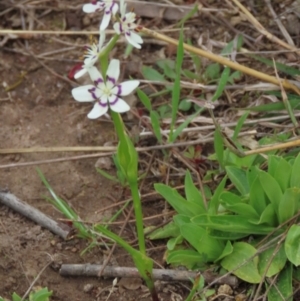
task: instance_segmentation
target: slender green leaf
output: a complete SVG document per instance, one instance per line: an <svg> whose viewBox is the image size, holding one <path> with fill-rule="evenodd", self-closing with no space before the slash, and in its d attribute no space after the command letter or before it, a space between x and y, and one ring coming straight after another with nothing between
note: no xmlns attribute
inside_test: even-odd
<svg viewBox="0 0 300 301"><path fill-rule="evenodd" d="M219 130L217 128L214 133L214 147L217 158L217 159L219 163L223 168L224 165L224 145L222 136Z"/></svg>
<svg viewBox="0 0 300 301"><path fill-rule="evenodd" d="M275 103L271 103L254 107L248 108L248 110L258 112L270 112L274 111L285 110L285 106L283 102L273 102ZM288 100L292 109L299 109L300 105L300 100L298 97L292 96Z"/></svg>
<svg viewBox="0 0 300 301"><path fill-rule="evenodd" d="M250 112L249 111L245 113L239 118L239 119L235 128L234 133L232 139L234 141L236 140L242 128L242 127Z"/></svg>
<svg viewBox="0 0 300 301"><path fill-rule="evenodd" d="M223 71L220 78L217 89L213 96L211 100L212 102L218 99L222 94L228 81L228 80L230 73L230 68L226 66Z"/></svg>
<svg viewBox="0 0 300 301"><path fill-rule="evenodd" d="M291 175L292 168L290 164L283 158L282 157L270 156L268 163L269 168L268 169L268 173L277 181L280 186L282 191L285 191L289 186Z"/></svg>
<svg viewBox="0 0 300 301"><path fill-rule="evenodd" d="M237 51L242 47L243 43L243 36L244 35L240 34L235 39L231 41L222 49L221 54L221 55L226 56L231 54L235 51Z"/></svg>
<svg viewBox="0 0 300 301"><path fill-rule="evenodd" d="M268 204L261 214L260 217L260 218L257 222L256 218L255 220L249 220L249 222L255 224L255 225L266 224L269 226L275 227L278 223L276 212L275 212L273 204Z"/></svg>
<svg viewBox="0 0 300 301"><path fill-rule="evenodd" d="M159 116L157 112L152 110L150 113L151 123L153 130L157 139L161 144L162 142L162 136L160 127Z"/></svg>
<svg viewBox="0 0 300 301"><path fill-rule="evenodd" d="M215 260L215 262L219 261L224 258L228 256L233 252L233 248L232 243L228 240L225 247L222 252L220 256Z"/></svg>
<svg viewBox="0 0 300 301"><path fill-rule="evenodd" d="M254 180L254 181L252 185L251 185L249 197L249 205L251 205L259 215L261 215L265 209L267 205L267 202L265 193L260 181L258 177Z"/></svg>
<svg viewBox="0 0 300 301"><path fill-rule="evenodd" d="M97 172L107 179L115 182L119 182L119 181L116 177L111 175L105 171L99 168L96 168Z"/></svg>
<svg viewBox="0 0 300 301"><path fill-rule="evenodd" d="M256 254L257 250L254 247L247 243L242 242L238 242L233 245L233 249L232 253L224 258L221 262L222 267L231 272L241 279L250 283L259 283L262 278L258 271L258 257L251 258ZM243 265L240 267L238 266Z"/></svg>
<svg viewBox="0 0 300 301"><path fill-rule="evenodd" d="M141 89L137 89L137 93L140 100L149 112L150 110L151 112L152 108L151 101L149 97L148 97L146 93L144 93Z"/></svg>
<svg viewBox="0 0 300 301"><path fill-rule="evenodd" d="M216 80L220 78L220 69L221 69L219 64L217 63L213 63L209 65L204 72L204 77L208 80Z"/></svg>
<svg viewBox="0 0 300 301"><path fill-rule="evenodd" d="M180 93L181 89L180 82L181 78L180 77L183 59L184 55L183 40L183 29L181 28L179 39L178 47L177 49L176 66L175 71L176 69L176 77L174 83L174 87L172 91L172 113L170 129L169 142L174 142L173 132L177 115L179 101L180 99Z"/></svg>
<svg viewBox="0 0 300 301"><path fill-rule="evenodd" d="M167 249L170 251L175 249L176 245L180 244L182 243L184 239L180 233L179 228L178 229L179 233L177 237L170 238L167 243Z"/></svg>

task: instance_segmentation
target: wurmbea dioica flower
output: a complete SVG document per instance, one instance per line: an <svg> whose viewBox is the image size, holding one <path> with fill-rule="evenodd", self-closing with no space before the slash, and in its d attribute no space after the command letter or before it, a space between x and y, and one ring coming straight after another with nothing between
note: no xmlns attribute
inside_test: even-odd
<svg viewBox="0 0 300 301"><path fill-rule="evenodd" d="M104 79L102 75L95 66L88 69L89 74L91 78L95 85L88 85L77 87L72 90L72 94L75 100L82 102L96 101L92 110L88 115L88 118L95 119L103 115L107 112L109 108L115 112L122 113L130 110L129 105L120 97L128 95L133 92L133 90L137 88L139 84L139 80L132 80L117 84L118 79L120 74L120 60L112 59L108 67L106 75L106 79Z"/></svg>
<svg viewBox="0 0 300 301"><path fill-rule="evenodd" d="M136 14L132 12L130 12L126 13L126 5L123 0L121 0L120 3L120 11L121 15L119 21L114 24L113 26L117 34L121 34L124 33L127 40L130 44L139 49L140 49L143 42L142 38L136 33L138 25L135 24L136 18Z"/></svg>
<svg viewBox="0 0 300 301"><path fill-rule="evenodd" d="M77 79L86 73L90 67L91 67L97 62L102 50L103 50L104 47L103 46L105 39L105 33L103 30L101 33L100 31L99 43L97 44L93 43L92 45L86 47L86 52L84 56L85 57L83 67L82 65L82 69L75 74L74 78Z"/></svg>
<svg viewBox="0 0 300 301"><path fill-rule="evenodd" d="M87 13L91 13L104 10L104 13L102 21L100 25L100 31L102 31L106 29L110 21L111 17L111 16L116 14L118 10L118 4L113 0L98 0L96 1L92 1L91 3L83 5L83 11Z"/></svg>

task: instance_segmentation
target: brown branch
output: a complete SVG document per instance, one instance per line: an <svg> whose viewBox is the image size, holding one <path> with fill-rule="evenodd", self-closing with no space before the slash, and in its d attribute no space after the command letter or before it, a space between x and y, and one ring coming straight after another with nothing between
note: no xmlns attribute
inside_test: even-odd
<svg viewBox="0 0 300 301"><path fill-rule="evenodd" d="M55 234L65 239L66 239L70 231L69 227L66 224L66 230L61 228L57 222L47 216L37 209L24 202L19 199L14 195L8 192L0 192L0 203L5 205L24 216L40 225L41 226L49 230Z"/></svg>
<svg viewBox="0 0 300 301"><path fill-rule="evenodd" d="M88 276L97 277L102 267L101 265L91 264L62 264L59 272L61 276ZM198 272L184 271L180 270L158 269L153 269L153 280L174 281L189 281L197 276ZM138 270L135 268L106 266L102 273L102 276L111 277L116 278L114 277L135 278L140 277ZM202 275L207 283L214 281L218 281L215 283L223 284L227 284L235 288L238 284L238 279L234 276L228 275L230 276L225 277L219 281L217 280L218 276L213 274L209 272L204 272Z"/></svg>

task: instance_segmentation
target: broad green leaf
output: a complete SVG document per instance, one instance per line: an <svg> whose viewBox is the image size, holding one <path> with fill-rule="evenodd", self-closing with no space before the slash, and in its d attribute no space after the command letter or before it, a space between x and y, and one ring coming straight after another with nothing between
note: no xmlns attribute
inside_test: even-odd
<svg viewBox="0 0 300 301"><path fill-rule="evenodd" d="M219 79L220 75L220 65L217 63L212 63L212 64L208 66L204 72L204 77L209 80L215 80Z"/></svg>
<svg viewBox="0 0 300 301"><path fill-rule="evenodd" d="M199 215L191 218L191 222L205 228L207 227L209 228L226 232L236 232L248 234L269 234L274 228L269 226L261 225L255 225L251 223L243 217L235 215Z"/></svg>
<svg viewBox="0 0 300 301"><path fill-rule="evenodd" d="M193 180L189 171L189 169L186 173L185 180L185 193L187 201L190 202L194 203L198 205L203 209L203 213L206 213L206 210L204 205L203 198L198 188L194 185Z"/></svg>
<svg viewBox="0 0 300 301"><path fill-rule="evenodd" d="M195 80L199 80L199 75L195 74L194 72L187 69L183 69L181 73L182 73L183 76L189 79Z"/></svg>
<svg viewBox="0 0 300 301"><path fill-rule="evenodd" d="M233 252L233 248L232 243L228 240L221 254L215 261L215 262L219 261L229 255Z"/></svg>
<svg viewBox="0 0 300 301"><path fill-rule="evenodd" d="M287 300L291 301L294 300L293 297L294 292L293 291L293 287L292 283L293 277L293 269L292 264L288 263L286 266L280 273L275 283L276 287L272 286L268 294L268 301L272 301Z"/></svg>
<svg viewBox="0 0 300 301"><path fill-rule="evenodd" d="M226 66L223 71L220 78L217 88L217 89L213 96L211 100L212 102L217 100L222 94L228 81L228 80L230 73L230 68Z"/></svg>
<svg viewBox="0 0 300 301"><path fill-rule="evenodd" d="M180 230L181 234L200 254L204 254L206 258L206 261L214 261L220 256L225 245L224 242L213 238L208 235L207 230L194 224L185 224L180 226Z"/></svg>
<svg viewBox="0 0 300 301"><path fill-rule="evenodd" d="M176 250L168 252L167 260L166 260L168 264L176 265L185 266L189 269L193 269L201 264L205 263L205 256L201 254L200 255L197 251L191 250Z"/></svg>
<svg viewBox="0 0 300 301"><path fill-rule="evenodd" d="M176 246L177 245L182 243L184 239L182 236L182 235L179 234L177 237L174 237L168 240L167 245L167 249L170 251L174 250ZM179 227L178 229L178 230L180 234Z"/></svg>
<svg viewBox="0 0 300 301"><path fill-rule="evenodd" d="M145 66L143 66L142 69L142 74L144 78L148 80L159 81L165 81L165 79L163 75L156 70L151 67Z"/></svg>
<svg viewBox="0 0 300 301"><path fill-rule="evenodd" d="M184 99L180 101L179 106L179 110L185 112L190 110L192 106L192 102L187 99Z"/></svg>
<svg viewBox="0 0 300 301"><path fill-rule="evenodd" d="M165 76L169 78L174 80L176 76L175 69L175 62L173 60L167 59L164 59L156 61L156 63L163 71Z"/></svg>
<svg viewBox="0 0 300 301"><path fill-rule="evenodd" d="M224 190L226 184L227 178L227 176L225 176L219 184L214 193L211 199L208 204L208 213L211 214L217 214L218 209L219 205L219 198L221 194Z"/></svg>
<svg viewBox="0 0 300 301"><path fill-rule="evenodd" d="M267 277L271 277L279 273L284 267L286 263L287 259L284 249L283 245L280 246L279 251L275 254L277 255L273 256L273 252L274 252L277 245L266 250L260 254L259 255L258 269L260 274L262 275L264 274L267 267L268 267L268 270L266 275ZM269 260L272 259L272 261L270 265Z"/></svg>
<svg viewBox="0 0 300 301"><path fill-rule="evenodd" d="M35 292L31 292L29 296L29 301L49 301L49 297L51 296L53 292L52 291L48 291L48 288L43 288Z"/></svg>
<svg viewBox="0 0 300 301"><path fill-rule="evenodd" d="M220 201L223 206L229 210L246 218L253 219L259 219L259 216L255 210L252 206L243 202L241 197L234 194L230 192L223 192L220 197Z"/></svg>
<svg viewBox="0 0 300 301"><path fill-rule="evenodd" d="M137 93L140 100L149 112L150 110L151 112L152 108L151 101L149 97L140 89L137 89Z"/></svg>
<svg viewBox="0 0 300 301"><path fill-rule="evenodd" d="M293 217L297 211L300 201L300 189L295 187L293 188L289 188L285 191L282 199L279 205L279 213L278 211L279 217L279 223L283 223Z"/></svg>
<svg viewBox="0 0 300 301"><path fill-rule="evenodd" d="M166 185L162 184L155 184L154 186L156 191L160 193L166 200L176 211L177 213L192 217L203 212L203 210L201 206L197 205L194 203L186 201L176 190Z"/></svg>
<svg viewBox="0 0 300 301"><path fill-rule="evenodd" d="M227 240L233 241L238 240L242 238L246 237L250 234L245 233L231 232L227 232L218 230L210 229L210 233L209 231L210 236L216 239L224 240L228 241Z"/></svg>
<svg viewBox="0 0 300 301"><path fill-rule="evenodd" d="M285 191L289 186L292 168L290 164L283 158L282 157L270 156L269 160L268 161L269 168L268 169L268 173L277 181L280 186L282 191Z"/></svg>
<svg viewBox="0 0 300 301"><path fill-rule="evenodd" d="M224 145L222 136L219 130L217 128L214 133L214 147L217 158L218 161L221 166L224 166Z"/></svg>
<svg viewBox="0 0 300 301"><path fill-rule="evenodd" d="M251 185L249 197L249 205L251 205L260 216L264 211L266 209L267 203L266 196L264 190L258 177L254 180L254 181L252 185Z"/></svg>
<svg viewBox="0 0 300 301"><path fill-rule="evenodd" d="M268 204L262 213L259 220L249 220L249 222L255 224L255 225L266 224L273 227L277 226L278 224L277 216L275 211L274 208L273 204Z"/></svg>
<svg viewBox="0 0 300 301"><path fill-rule="evenodd" d="M21 301L22 299L19 295L14 292L12 295L12 301Z"/></svg>
<svg viewBox="0 0 300 301"><path fill-rule="evenodd" d="M179 227L184 224L191 223L191 221L190 217L182 214L178 214L174 216L173 219L175 224Z"/></svg>
<svg viewBox="0 0 300 301"><path fill-rule="evenodd" d="M290 183L290 187L296 187L300 188L300 153L299 153L294 162L292 168Z"/></svg>
<svg viewBox="0 0 300 301"><path fill-rule="evenodd" d="M236 276L245 281L251 283L259 283L261 280L261 276L258 271L258 257L251 258L256 254L257 250L254 247L247 243L242 242L238 242L233 245L233 249L232 253L224 258L221 262L221 266L227 270L232 272ZM238 266L243 265L240 267Z"/></svg>
<svg viewBox="0 0 300 301"><path fill-rule="evenodd" d="M229 76L228 81L229 83L233 85L234 84L238 81L241 80L242 76L243 78L243 73L239 71L235 71Z"/></svg>
<svg viewBox="0 0 300 301"><path fill-rule="evenodd" d="M226 159L226 165L232 165L238 168L245 169L250 168L253 164L254 161L257 157L257 155L252 155L241 157L232 152L230 149L226 149L224 155L224 156Z"/></svg>
<svg viewBox="0 0 300 301"><path fill-rule="evenodd" d="M278 208L283 196L282 191L278 183L271 175L264 171L260 171L259 175L259 179L264 190L271 203L273 204L275 212L276 212L278 217Z"/></svg>
<svg viewBox="0 0 300 301"><path fill-rule="evenodd" d="M154 133L157 139L161 144L162 142L162 136L160 126L159 118L159 114L155 111L152 110L150 113L151 123Z"/></svg>
<svg viewBox="0 0 300 301"><path fill-rule="evenodd" d="M300 266L300 243L299 245L300 237L300 226L298 225L292 225L288 232L285 242L285 250L287 257L291 263L292 263L296 266Z"/></svg>
<svg viewBox="0 0 300 301"><path fill-rule="evenodd" d="M247 195L249 192L249 186L246 174L247 173L243 170L234 166L228 166L225 168L229 178L234 185L241 194L243 196Z"/></svg>
<svg viewBox="0 0 300 301"><path fill-rule="evenodd" d="M177 237L180 233L179 227L173 222L171 222L166 225L158 229L157 229L148 235L146 233L147 238L151 239L151 240L168 238L171 237Z"/></svg>

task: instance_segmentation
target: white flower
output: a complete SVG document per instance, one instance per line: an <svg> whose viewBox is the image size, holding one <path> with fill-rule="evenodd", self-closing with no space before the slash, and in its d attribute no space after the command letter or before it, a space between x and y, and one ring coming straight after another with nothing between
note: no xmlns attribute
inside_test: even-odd
<svg viewBox="0 0 300 301"><path fill-rule="evenodd" d="M139 81L135 80L126 81L120 84L116 84L120 73L120 60L112 59L108 67L105 81L103 77L96 67L92 67L88 69L89 74L95 85L88 85L82 86L72 89L72 94L75 100L82 102L87 102L96 101L92 110L88 115L88 118L95 119L103 115L107 112L109 108L114 111L120 113L126 112L130 110L129 105L119 96L126 96L133 92L133 90L137 88L139 84Z"/></svg>
<svg viewBox="0 0 300 301"><path fill-rule="evenodd" d="M75 74L74 78L77 79L86 73L88 70L90 68L96 63L104 47L103 46L105 39L105 32L103 31L101 32L100 33L99 42L100 43L96 44L95 43L91 45L86 47L86 52L84 56L85 57L83 67L82 65L82 69Z"/></svg>
<svg viewBox="0 0 300 301"><path fill-rule="evenodd" d="M140 49L143 42L142 38L136 33L138 25L135 24L136 18L136 14L132 12L130 12L126 13L126 5L124 2L124 0L120 0L120 12L121 14L119 22L116 22L113 26L117 34L119 34L124 33L127 40L130 44L139 49Z"/></svg>
<svg viewBox="0 0 300 301"><path fill-rule="evenodd" d="M106 29L110 21L111 17L111 16L116 14L118 10L118 4L113 0L98 0L96 1L92 1L91 3L83 5L83 11L87 13L91 13L104 10L104 13L102 21L100 25L100 31L102 31Z"/></svg>

